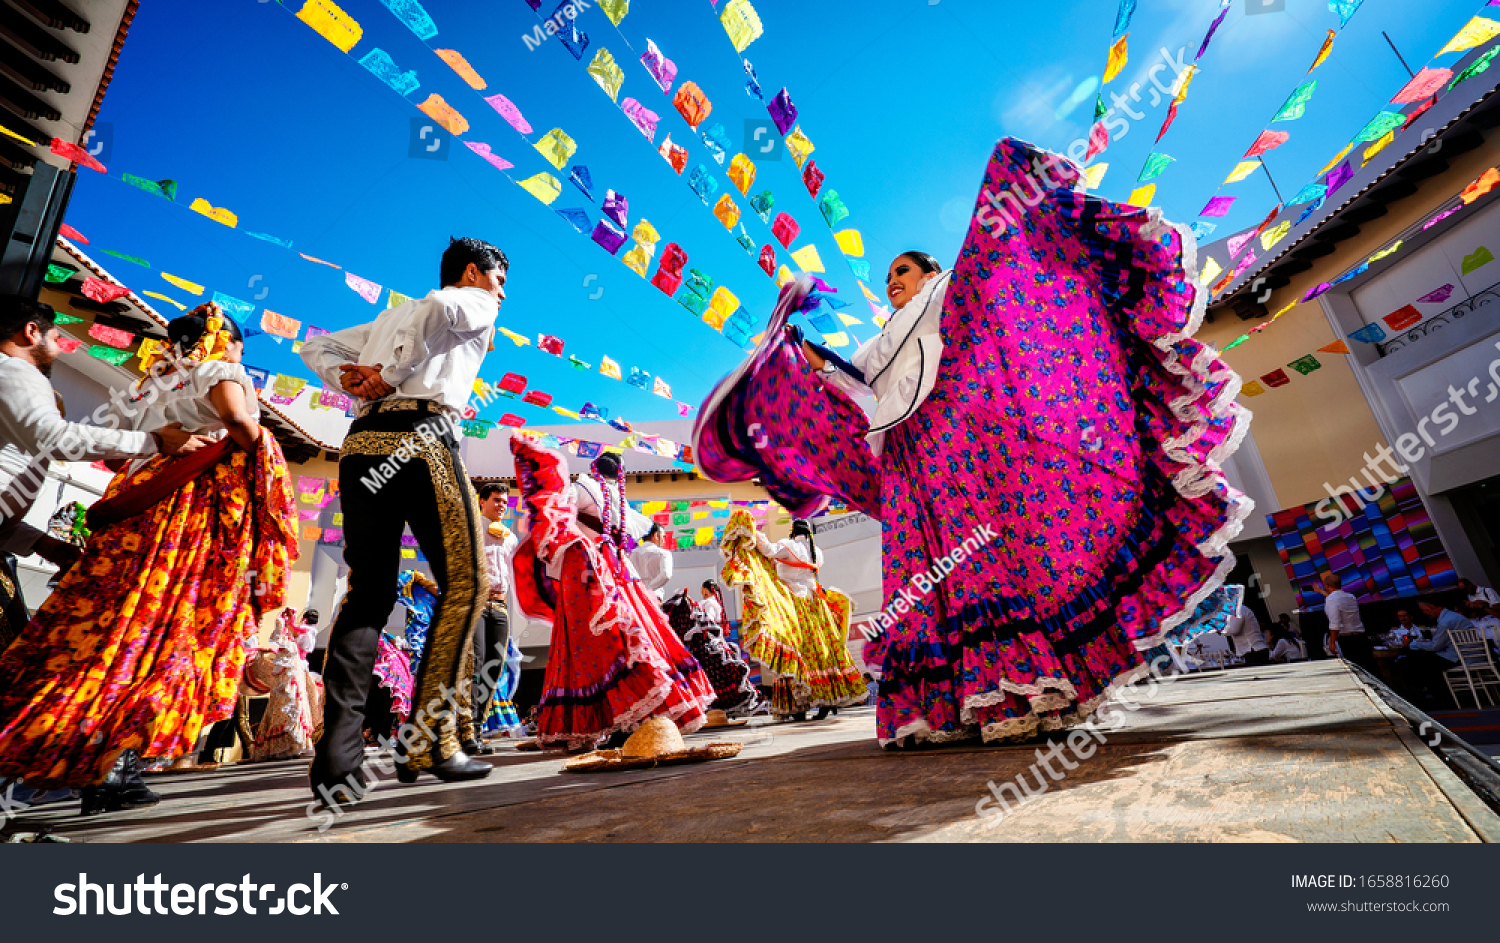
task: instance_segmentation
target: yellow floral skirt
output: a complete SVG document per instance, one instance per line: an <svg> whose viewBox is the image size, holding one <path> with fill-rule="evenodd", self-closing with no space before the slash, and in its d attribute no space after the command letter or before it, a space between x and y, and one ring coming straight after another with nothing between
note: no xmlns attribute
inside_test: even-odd
<svg viewBox="0 0 1500 943"><path fill-rule="evenodd" d="M238 449L137 516L97 529L83 555L0 659L0 775L41 787L83 787L101 782L122 751L133 748L150 757L189 753L204 726L232 715L247 639L255 635L262 613L282 605L286 570L297 557L296 515L286 463L276 440L264 429L255 456ZM117 474L105 498L147 483L175 460L160 455L132 474Z"/></svg>

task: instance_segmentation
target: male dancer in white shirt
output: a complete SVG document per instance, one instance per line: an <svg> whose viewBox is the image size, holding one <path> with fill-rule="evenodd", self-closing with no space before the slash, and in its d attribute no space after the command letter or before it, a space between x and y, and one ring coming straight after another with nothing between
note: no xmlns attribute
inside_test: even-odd
<svg viewBox="0 0 1500 943"><path fill-rule="evenodd" d="M447 782L488 776L491 766L466 755L460 745L475 736L471 693L474 631L490 591L483 559L483 521L459 452L456 427L490 345L510 263L502 251L478 239L453 240L440 260L440 289L382 313L372 322L305 341L300 356L326 383L340 387L359 399L355 420L341 449L340 483L349 589L329 638L323 676L326 693L325 730L309 774L315 799L332 808L365 795L363 716L381 629L396 603L402 532L409 526L441 590L414 685L411 719L397 735L398 779L410 783L424 770Z"/></svg>
<svg viewBox="0 0 1500 943"><path fill-rule="evenodd" d="M211 440L187 433L176 423L148 432L65 422L49 380L52 364L61 353L54 311L49 305L17 296L0 296L0 554L24 557L34 553L65 570L78 560L79 550L72 545L55 539L23 521L42 486L50 460L87 461L149 457L159 452L175 456L196 451ZM0 650L24 628L27 618L16 577L6 558L0 557ZM105 418L118 422L112 411Z"/></svg>
<svg viewBox="0 0 1500 943"><path fill-rule="evenodd" d="M489 590L482 616L475 626L474 647L476 669L474 695L474 739L463 744L465 752L471 755L489 755L495 751L483 743L482 730L507 658L510 633L508 606L511 558L518 544L518 538L503 522L509 495L508 488L503 484L491 482L480 486L478 493L480 511L485 519L484 548L484 563L489 579Z"/></svg>

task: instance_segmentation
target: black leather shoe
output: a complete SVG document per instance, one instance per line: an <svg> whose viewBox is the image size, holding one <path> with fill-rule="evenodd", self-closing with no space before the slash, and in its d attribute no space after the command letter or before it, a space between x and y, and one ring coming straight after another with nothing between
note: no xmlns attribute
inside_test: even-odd
<svg viewBox="0 0 1500 943"><path fill-rule="evenodd" d="M138 752L132 749L123 752L102 783L83 789L81 793L81 814L87 816L152 806L160 802L160 796L147 788L140 776L140 760Z"/></svg>
<svg viewBox="0 0 1500 943"><path fill-rule="evenodd" d="M495 754L495 749L480 741L475 740L473 741L467 741L461 744L461 750L466 754L470 756L485 756Z"/></svg>
<svg viewBox="0 0 1500 943"><path fill-rule="evenodd" d="M490 765L470 758L464 751L460 750L442 762L422 770L416 770L404 763L397 763L397 777L400 783L407 784L416 783L420 772L428 772L445 782L457 782L481 779L489 775L494 767Z"/></svg>

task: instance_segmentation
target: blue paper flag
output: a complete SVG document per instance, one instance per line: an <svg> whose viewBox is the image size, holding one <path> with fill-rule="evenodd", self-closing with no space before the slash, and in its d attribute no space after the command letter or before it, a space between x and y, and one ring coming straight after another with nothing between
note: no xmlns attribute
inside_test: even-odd
<svg viewBox="0 0 1500 943"><path fill-rule="evenodd" d="M1117 18L1112 36L1118 37L1128 28L1131 18L1137 6L1137 0L1121 0L1117 13Z"/></svg>
<svg viewBox="0 0 1500 943"><path fill-rule="evenodd" d="M431 17L417 0L381 0L386 7L421 39L426 40L436 37L438 33L437 27Z"/></svg>
<svg viewBox="0 0 1500 943"><path fill-rule="evenodd" d="M1378 324L1369 324L1347 335L1351 339L1364 343L1375 344L1387 338L1384 329Z"/></svg>
<svg viewBox="0 0 1500 943"><path fill-rule="evenodd" d="M590 173L586 166L580 164L572 166L569 179L591 202L595 201L592 195L592 183Z"/></svg>
<svg viewBox="0 0 1500 943"><path fill-rule="evenodd" d="M586 212L578 208L556 209L557 214L567 220L575 229L581 233L587 234L591 232L590 220Z"/></svg>

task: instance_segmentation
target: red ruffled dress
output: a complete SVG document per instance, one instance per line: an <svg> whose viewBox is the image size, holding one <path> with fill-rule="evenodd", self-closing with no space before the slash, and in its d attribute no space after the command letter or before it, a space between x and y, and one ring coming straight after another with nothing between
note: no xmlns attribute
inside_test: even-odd
<svg viewBox="0 0 1500 943"><path fill-rule="evenodd" d="M677 637L655 597L613 553L578 523L575 507L569 497L563 456L518 435L511 439L518 478L529 517L530 531L517 549L514 563L518 603L528 617L552 623L553 628L543 690L537 713L537 740L544 746L581 747L609 733L633 731L651 717L666 716L687 733L701 726L717 694L698 663Z"/></svg>

